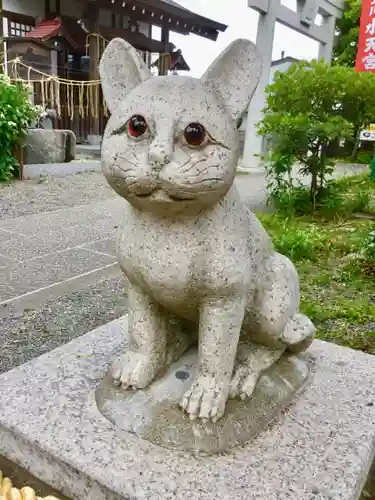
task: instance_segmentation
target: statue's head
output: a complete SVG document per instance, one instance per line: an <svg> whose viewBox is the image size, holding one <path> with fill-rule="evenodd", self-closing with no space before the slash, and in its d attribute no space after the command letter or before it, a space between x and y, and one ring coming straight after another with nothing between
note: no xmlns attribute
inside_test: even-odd
<svg viewBox="0 0 375 500"><path fill-rule="evenodd" d="M248 105L257 86L261 70L261 62L254 45L248 40L238 40L231 44L214 62L200 79L180 76L153 77L143 60L134 48L122 39L113 39L105 50L100 65L101 78L104 95L111 114L102 145L103 172L113 189L135 207L163 216L174 215L185 212L196 212L214 204L224 197L234 181L239 154L239 147L237 125Z"/></svg>

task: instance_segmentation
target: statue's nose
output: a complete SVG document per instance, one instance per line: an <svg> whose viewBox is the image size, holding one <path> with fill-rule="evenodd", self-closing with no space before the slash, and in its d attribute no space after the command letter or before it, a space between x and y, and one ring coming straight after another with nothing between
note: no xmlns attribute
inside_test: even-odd
<svg viewBox="0 0 375 500"><path fill-rule="evenodd" d="M171 161L172 153L172 147L168 141L156 138L151 144L149 149L148 158L149 162L152 166L152 167L156 169L160 169Z"/></svg>

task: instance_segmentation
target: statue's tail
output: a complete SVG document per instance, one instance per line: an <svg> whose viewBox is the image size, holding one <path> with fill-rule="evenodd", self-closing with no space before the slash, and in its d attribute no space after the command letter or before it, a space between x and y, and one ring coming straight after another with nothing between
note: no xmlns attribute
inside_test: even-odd
<svg viewBox="0 0 375 500"><path fill-rule="evenodd" d="M311 344L314 338L316 332L316 328L308 317L302 314L296 314L292 319L287 325L282 336L282 340L287 346L288 351L296 354L305 351Z"/></svg>

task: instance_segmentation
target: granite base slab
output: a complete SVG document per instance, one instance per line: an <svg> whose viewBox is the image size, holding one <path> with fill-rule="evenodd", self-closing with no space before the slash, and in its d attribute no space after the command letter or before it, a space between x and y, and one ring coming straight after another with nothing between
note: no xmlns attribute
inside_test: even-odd
<svg viewBox="0 0 375 500"><path fill-rule="evenodd" d="M103 379L112 360L123 347L127 326L127 318L121 318L28 363L0 376L0 454L18 465L73 500L173 499L188 500L246 499L358 500L374 456L375 444L375 357L316 340L306 355L313 372L313 378L302 393L279 415L275 422L245 446L235 448L226 454L200 457L185 452L168 450L117 427L99 412L95 400L95 391Z"/></svg>

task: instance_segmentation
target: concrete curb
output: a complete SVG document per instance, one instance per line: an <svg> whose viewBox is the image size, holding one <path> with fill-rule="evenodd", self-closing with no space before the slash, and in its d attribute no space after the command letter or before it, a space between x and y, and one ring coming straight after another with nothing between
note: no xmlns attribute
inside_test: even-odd
<svg viewBox="0 0 375 500"><path fill-rule="evenodd" d="M24 166L24 179L28 180L37 179L50 176L59 177L63 177L82 172L91 170L100 171L101 169L101 160L93 161L89 161L74 161L67 163L43 164L32 164Z"/></svg>

